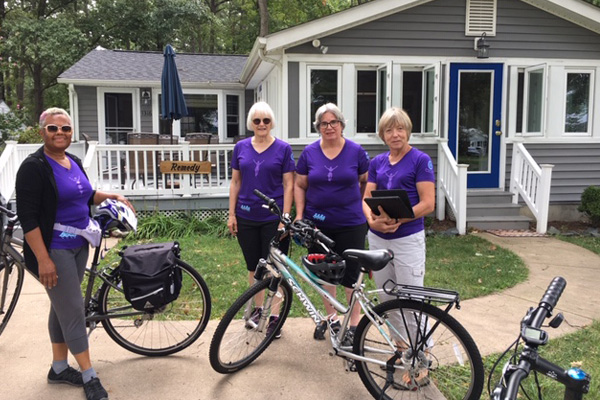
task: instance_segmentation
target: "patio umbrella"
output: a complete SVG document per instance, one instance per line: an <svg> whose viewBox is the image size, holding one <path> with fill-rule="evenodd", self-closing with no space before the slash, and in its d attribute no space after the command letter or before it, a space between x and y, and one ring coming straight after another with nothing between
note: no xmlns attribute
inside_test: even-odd
<svg viewBox="0 0 600 400"><path fill-rule="evenodd" d="M170 125L171 145L173 140L173 120L179 120L188 113L175 61L175 52L170 44L165 47L164 54L164 62L161 80L161 118L167 120L171 121Z"/></svg>

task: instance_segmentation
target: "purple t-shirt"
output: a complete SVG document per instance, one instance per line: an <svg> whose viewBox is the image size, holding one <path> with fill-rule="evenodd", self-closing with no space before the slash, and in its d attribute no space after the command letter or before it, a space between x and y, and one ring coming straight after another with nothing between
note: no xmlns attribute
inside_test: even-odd
<svg viewBox="0 0 600 400"><path fill-rule="evenodd" d="M89 219L89 208L88 203L93 191L91 185L85 175L81 170L76 162L69 158L71 165L70 169L63 167L50 157L46 156L46 158L52 167L57 188L58 194L58 203L55 222L81 229L86 229ZM71 249L80 247L87 244L87 240L79 235L53 230L53 236L50 249Z"/></svg>
<svg viewBox="0 0 600 400"><path fill-rule="evenodd" d="M267 196L276 200L279 207L283 210L283 174L295 171L295 165L291 145L277 138L264 152L258 153L252 145L251 137L238 142L234 147L231 165L233 169L241 171L241 184L236 207L236 215L242 218L257 221L264 221L275 220L279 218L261 206L266 203L252 192L257 189Z"/></svg>
<svg viewBox="0 0 600 400"><path fill-rule="evenodd" d="M369 157L366 151L358 144L345 138L345 144L341 152L332 160L326 157L321 148L319 140L305 147L299 158L297 165L297 174L308 176L308 184L305 203L304 218L310 219L319 227L325 227L330 229L363 224L367 221L362 210L362 202L358 177L369 170Z"/></svg>
<svg viewBox="0 0 600 400"><path fill-rule="evenodd" d="M389 161L389 151L378 155L372 159L369 169L368 181L376 184L378 189L402 189L406 191L410 201L413 206L419 202L419 197L416 184L424 181L431 182L435 182L433 164L429 156L413 147L401 160L392 166ZM395 232L386 234L371 229L372 232L378 236L385 239L394 239L411 235L424 229L424 218L421 217L407 223L403 223Z"/></svg>

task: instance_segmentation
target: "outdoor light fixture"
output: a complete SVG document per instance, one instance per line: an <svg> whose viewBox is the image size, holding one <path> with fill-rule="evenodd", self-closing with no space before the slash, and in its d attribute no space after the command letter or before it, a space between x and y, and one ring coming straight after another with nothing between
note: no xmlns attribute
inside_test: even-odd
<svg viewBox="0 0 600 400"><path fill-rule="evenodd" d="M144 104L146 105L150 102L151 98L151 95L149 90L143 90L141 96L142 99Z"/></svg>
<svg viewBox="0 0 600 400"><path fill-rule="evenodd" d="M489 48L490 46L486 40L486 34L487 33L483 32L480 38L475 40L477 41L476 42L477 58L484 59L490 58L489 57Z"/></svg>
<svg viewBox="0 0 600 400"><path fill-rule="evenodd" d="M328 51L328 46L321 45L319 48L319 50L320 50L322 54L326 54Z"/></svg>
<svg viewBox="0 0 600 400"><path fill-rule="evenodd" d="M319 49L319 50L322 54L326 54L328 51L328 46L322 45L319 39L314 39L311 43L313 47Z"/></svg>

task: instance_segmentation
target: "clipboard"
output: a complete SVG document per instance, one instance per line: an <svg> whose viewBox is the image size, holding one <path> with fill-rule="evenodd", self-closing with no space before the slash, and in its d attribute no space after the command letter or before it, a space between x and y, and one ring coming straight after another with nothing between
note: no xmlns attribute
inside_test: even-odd
<svg viewBox="0 0 600 400"><path fill-rule="evenodd" d="M381 205L385 212L392 218L414 218L414 213L408 195L405 190L397 189L393 189L391 190L373 190L370 194L374 197L366 198L365 201L375 215L379 215L378 205L379 207Z"/></svg>

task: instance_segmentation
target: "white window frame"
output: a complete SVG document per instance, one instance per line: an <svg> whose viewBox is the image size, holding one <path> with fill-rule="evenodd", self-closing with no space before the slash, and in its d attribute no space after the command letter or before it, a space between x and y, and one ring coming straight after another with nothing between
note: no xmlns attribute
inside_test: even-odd
<svg viewBox="0 0 600 400"><path fill-rule="evenodd" d="M227 137L227 96L229 95L238 97L238 135L244 135L246 131L246 119L244 118L245 114L245 97L243 92L233 91L223 91L222 95L223 107L223 129L222 134L223 138L219 133L220 139L220 143L225 143L234 140Z"/></svg>
<svg viewBox="0 0 600 400"><path fill-rule="evenodd" d="M422 85L422 109L421 113L422 119L421 124L422 130L421 134L424 136L438 136L439 130L439 124L440 94L441 78L440 80L441 63L439 62L424 67L422 72L423 74ZM426 77L426 73L432 69L434 73L433 102L432 106L433 108L433 131L424 131L423 129L426 125L426 121L427 117L426 112L426 108L428 83Z"/></svg>
<svg viewBox="0 0 600 400"><path fill-rule="evenodd" d="M309 63L300 63L299 76L299 87L305 90L300 89L300 115L301 117L299 121L299 139L304 139L308 138L315 139L319 137L319 132L312 132L311 126L313 121L314 115L310 115L311 85L310 78L312 70L333 70L337 71L337 89L338 107L343 111L342 84L342 65L338 64L334 65L329 64Z"/></svg>
<svg viewBox="0 0 600 400"><path fill-rule="evenodd" d="M392 76L393 70L392 61L386 62L388 63L381 64L377 67L376 82L376 121L379 121L384 111L391 107L392 103ZM383 110L380 109L381 105L382 87L385 87L385 109ZM385 82L381 82L381 72L385 70L386 78ZM378 124L376 124L376 133L378 133Z"/></svg>
<svg viewBox="0 0 600 400"><path fill-rule="evenodd" d="M354 93L353 97L354 115L354 130L356 131L358 124L358 73L366 71L369 72L375 72L376 78L376 82L378 72L376 67L365 65L356 64L354 74ZM375 135L377 130L378 119L376 117L375 122L375 126L373 132L355 132L355 137L371 137ZM375 95L376 109L377 111L377 82L376 84L375 91Z"/></svg>
<svg viewBox="0 0 600 400"><path fill-rule="evenodd" d="M218 133L220 144L223 140L223 136L226 127L226 123L223 119L226 118L226 113L224 109L225 105L225 99L224 92L220 90L192 89L183 89L183 95L217 95L217 102L218 112L217 116L218 120ZM153 92L153 99L152 103L153 111L153 132L159 132L161 109L159 99L159 95L162 94L161 89L155 89ZM181 138L181 127L180 120L173 120L173 128L172 135Z"/></svg>
<svg viewBox="0 0 600 400"><path fill-rule="evenodd" d="M98 133L98 140L99 144L106 144L105 105L105 93L127 93L132 95L132 112L133 114L132 119L133 123L132 132L140 132L141 126L140 88L126 88L104 87L97 87L97 99Z"/></svg>
<svg viewBox="0 0 600 400"><path fill-rule="evenodd" d="M561 130L564 137L591 137L593 131L592 127L593 123L594 107L595 74L595 68L564 68L564 79L562 107L562 123ZM589 95L588 102L589 100L587 132L567 132L565 131L567 99L567 76L571 73L582 73L590 75L589 90Z"/></svg>
<svg viewBox="0 0 600 400"><path fill-rule="evenodd" d="M545 132L547 111L548 74L548 65L544 63L545 64L539 64L527 67L523 69L524 74L523 95L523 111L522 130L521 135L525 137L544 136ZM538 71L542 69L542 91L540 125L540 131L530 132L527 129L528 125L529 107L529 86L530 74L535 71Z"/></svg>

